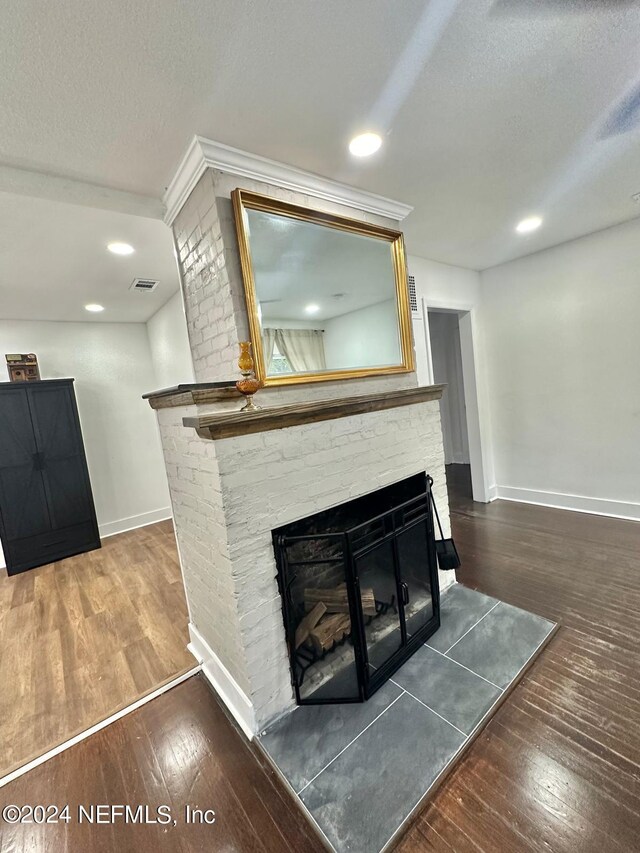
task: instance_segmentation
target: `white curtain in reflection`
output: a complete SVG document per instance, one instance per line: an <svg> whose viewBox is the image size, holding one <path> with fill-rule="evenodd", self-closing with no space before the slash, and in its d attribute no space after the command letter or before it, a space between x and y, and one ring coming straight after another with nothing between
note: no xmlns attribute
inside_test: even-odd
<svg viewBox="0 0 640 853"><path fill-rule="evenodd" d="M262 332L265 369L269 374L271 363L273 356L276 337L276 330L271 328L263 328Z"/></svg>
<svg viewBox="0 0 640 853"><path fill-rule="evenodd" d="M326 369L325 355L323 341L323 334L322 330L300 329L275 329L275 341L279 351L287 360L292 369L296 372L305 372L318 371Z"/></svg>

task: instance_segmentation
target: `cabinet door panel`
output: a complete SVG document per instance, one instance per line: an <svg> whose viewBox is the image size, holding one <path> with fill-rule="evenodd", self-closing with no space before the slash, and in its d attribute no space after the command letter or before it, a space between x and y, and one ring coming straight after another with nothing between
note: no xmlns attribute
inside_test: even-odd
<svg viewBox="0 0 640 853"><path fill-rule="evenodd" d="M33 463L21 466L13 466L0 470L0 503L5 539L11 540L33 536L50 530L50 521L41 472L34 469Z"/></svg>
<svg viewBox="0 0 640 853"><path fill-rule="evenodd" d="M0 412L0 509L5 539L10 540L39 534L48 530L50 523L42 475L38 468L36 453L37 449L32 426L26 391L21 388L4 392Z"/></svg>
<svg viewBox="0 0 640 853"><path fill-rule="evenodd" d="M91 520L93 512L90 490L78 418L71 388L41 386L30 389L30 403L37 445L43 460L43 480L48 502L52 528L56 530Z"/></svg>
<svg viewBox="0 0 640 853"><path fill-rule="evenodd" d="M0 468L12 467L18 465L32 464L33 456L37 449L32 427L29 407L26 390L22 389L3 391L0 409Z"/></svg>
<svg viewBox="0 0 640 853"><path fill-rule="evenodd" d="M47 458L43 476L48 498L53 529L63 528L90 520L92 516L92 508L85 482L85 474L84 461L81 457L76 456L65 459L51 459Z"/></svg>
<svg viewBox="0 0 640 853"><path fill-rule="evenodd" d="M32 386L29 390L29 400L34 427L37 449L49 459L66 458L82 452L79 429L71 388L64 386Z"/></svg>

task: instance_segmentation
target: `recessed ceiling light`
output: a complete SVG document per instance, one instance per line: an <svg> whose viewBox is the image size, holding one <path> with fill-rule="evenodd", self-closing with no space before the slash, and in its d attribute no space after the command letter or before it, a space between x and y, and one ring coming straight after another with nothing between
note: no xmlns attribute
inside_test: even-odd
<svg viewBox="0 0 640 853"><path fill-rule="evenodd" d="M382 139L377 133L367 132L354 137L349 144L349 150L354 156L363 157L369 156L376 152L382 145Z"/></svg>
<svg viewBox="0 0 640 853"><path fill-rule="evenodd" d="M521 234L529 233L534 231L539 228L542 223L542 218L538 216L531 216L520 221L517 225L515 230Z"/></svg>
<svg viewBox="0 0 640 853"><path fill-rule="evenodd" d="M104 311L104 306L96 303L91 303L84 306L87 311L94 313L98 313Z"/></svg>
<svg viewBox="0 0 640 853"><path fill-rule="evenodd" d="M319 310L319 305L318 305L314 303L307 305L305 308L305 312L309 314L314 314L318 312Z"/></svg>
<svg viewBox="0 0 640 853"><path fill-rule="evenodd" d="M107 245L108 250L114 254L123 255L130 255L135 251L133 247L129 244L121 242L112 242Z"/></svg>

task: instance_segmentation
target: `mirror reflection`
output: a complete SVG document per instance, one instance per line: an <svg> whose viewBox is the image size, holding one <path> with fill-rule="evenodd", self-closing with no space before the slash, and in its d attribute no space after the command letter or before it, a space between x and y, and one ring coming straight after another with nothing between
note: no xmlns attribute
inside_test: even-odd
<svg viewBox="0 0 640 853"><path fill-rule="evenodd" d="M244 207L245 236L249 243L257 314L263 347L265 374L270 377L401 366L403 362L393 247L393 242L279 214Z"/></svg>

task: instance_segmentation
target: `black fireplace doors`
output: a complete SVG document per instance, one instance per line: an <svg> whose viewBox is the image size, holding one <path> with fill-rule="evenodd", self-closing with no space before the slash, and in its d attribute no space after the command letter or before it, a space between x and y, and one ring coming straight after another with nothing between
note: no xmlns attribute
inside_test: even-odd
<svg viewBox="0 0 640 853"><path fill-rule="evenodd" d="M362 701L370 697L425 640L438 629L440 623L439 594L431 496L432 479L423 473L273 531L273 536L293 683L299 705Z"/></svg>

